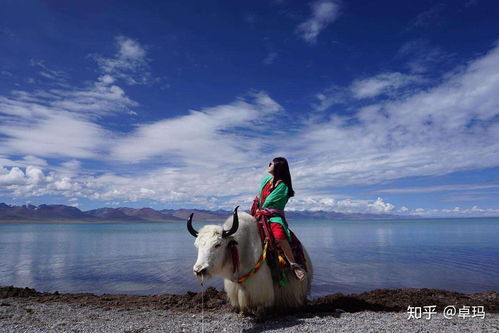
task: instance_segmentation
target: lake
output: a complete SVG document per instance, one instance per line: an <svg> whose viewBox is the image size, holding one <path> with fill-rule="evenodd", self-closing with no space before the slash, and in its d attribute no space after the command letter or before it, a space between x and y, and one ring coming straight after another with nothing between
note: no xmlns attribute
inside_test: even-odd
<svg viewBox="0 0 499 333"><path fill-rule="evenodd" d="M380 288L438 288L468 293L499 289L499 218L493 219L437 219L362 221L290 221L290 225L307 249L312 259L315 272L312 285L312 298L336 292L355 293ZM140 223L67 224L0 224L0 284L34 288L41 291L144 294L175 293L202 290L191 271L197 255L193 243L194 239L187 231L184 223ZM220 279L212 279L208 284L221 289L222 284ZM195 222L198 229L204 224Z"/></svg>

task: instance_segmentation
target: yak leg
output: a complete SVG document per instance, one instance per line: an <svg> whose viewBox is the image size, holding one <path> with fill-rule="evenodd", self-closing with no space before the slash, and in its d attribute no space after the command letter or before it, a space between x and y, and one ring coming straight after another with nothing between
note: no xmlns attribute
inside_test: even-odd
<svg viewBox="0 0 499 333"><path fill-rule="evenodd" d="M241 284L239 284L228 279L224 279L224 286L229 300L233 308L240 309L244 314L257 313L262 313L274 306L274 300L275 300L273 283L269 267L264 263L258 272Z"/></svg>
<svg viewBox="0 0 499 333"><path fill-rule="evenodd" d="M238 297L239 286L237 283L230 281L232 280L225 279L224 282L224 288L226 292L229 301L234 310L234 311L238 312L240 311L239 296Z"/></svg>
<svg viewBox="0 0 499 333"><path fill-rule="evenodd" d="M241 287L238 291L238 300L241 311L245 314L249 314L249 312L251 309L250 299L248 293L242 288Z"/></svg>
<svg viewBox="0 0 499 333"><path fill-rule="evenodd" d="M275 297L273 281L270 270L267 264L265 262L260 268L260 270L246 281L243 286L248 303L248 305L253 313L258 316L274 306Z"/></svg>

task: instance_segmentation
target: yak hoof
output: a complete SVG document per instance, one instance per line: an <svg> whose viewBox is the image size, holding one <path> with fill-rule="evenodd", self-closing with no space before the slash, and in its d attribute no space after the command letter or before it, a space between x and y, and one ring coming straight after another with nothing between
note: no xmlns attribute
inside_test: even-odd
<svg viewBox="0 0 499 333"><path fill-rule="evenodd" d="M263 307L257 307L256 311L254 313L255 320L258 322L260 322L265 320L267 316L267 312L265 308Z"/></svg>

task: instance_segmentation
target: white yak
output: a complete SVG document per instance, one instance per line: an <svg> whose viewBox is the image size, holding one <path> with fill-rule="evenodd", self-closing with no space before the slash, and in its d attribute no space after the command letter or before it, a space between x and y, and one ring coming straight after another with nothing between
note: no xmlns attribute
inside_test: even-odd
<svg viewBox="0 0 499 333"><path fill-rule="evenodd" d="M236 282L239 278L249 272L259 260L263 250L258 228L254 217L246 213L237 213L237 206L233 215L226 220L224 226L216 225L206 225L197 232L192 226L192 213L187 223L188 230L196 239L194 244L198 249L198 256L192 272L199 278L223 277L225 290L232 306L238 311L260 315L270 310L302 306L305 302L310 291L312 275L312 264L307 252L303 248L306 260L306 275L303 281L298 280L290 269L285 269L286 277L289 283L285 287L273 282L270 269L265 260L256 273L241 283ZM236 245L239 257L239 266L237 272L233 272L233 262L231 254L230 244Z"/></svg>

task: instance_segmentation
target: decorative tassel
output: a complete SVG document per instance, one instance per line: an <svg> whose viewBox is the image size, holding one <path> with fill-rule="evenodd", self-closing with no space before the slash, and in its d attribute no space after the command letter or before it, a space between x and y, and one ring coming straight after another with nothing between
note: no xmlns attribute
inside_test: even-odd
<svg viewBox="0 0 499 333"><path fill-rule="evenodd" d="M233 267L233 273L236 273L239 269L239 258L237 246L238 242L233 239L231 241L230 239L228 246L230 250L231 254L232 261Z"/></svg>
<svg viewBox="0 0 499 333"><path fill-rule="evenodd" d="M284 270L280 270L281 275L280 279L279 284L281 287L284 287L288 285L288 281L284 272Z"/></svg>
<svg viewBox="0 0 499 333"><path fill-rule="evenodd" d="M278 259L280 268L282 269L286 267L287 263L285 258L280 254L279 253Z"/></svg>

